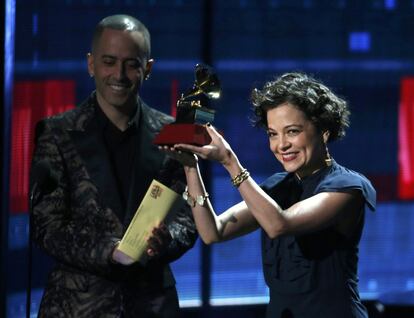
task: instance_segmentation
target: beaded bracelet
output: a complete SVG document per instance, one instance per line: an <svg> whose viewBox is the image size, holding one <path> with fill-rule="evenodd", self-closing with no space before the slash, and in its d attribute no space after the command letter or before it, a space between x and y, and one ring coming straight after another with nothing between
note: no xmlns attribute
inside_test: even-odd
<svg viewBox="0 0 414 318"><path fill-rule="evenodd" d="M206 193L203 195L197 195L195 198L189 194L187 185L182 195L183 199L186 201L189 206L194 207L196 206L196 203L201 206L204 206L205 202L209 197L209 195L210 194Z"/></svg>
<svg viewBox="0 0 414 318"><path fill-rule="evenodd" d="M250 174L247 170L248 169L242 169L240 173L233 178L232 177L231 181L233 185L234 186L238 188L242 182L249 178Z"/></svg>

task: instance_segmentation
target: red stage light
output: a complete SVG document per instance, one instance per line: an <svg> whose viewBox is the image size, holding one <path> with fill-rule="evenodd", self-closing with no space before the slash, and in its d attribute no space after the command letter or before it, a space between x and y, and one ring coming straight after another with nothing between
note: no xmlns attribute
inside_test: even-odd
<svg viewBox="0 0 414 318"><path fill-rule="evenodd" d="M399 168L398 173L398 195L400 199L414 199L414 78L403 78L401 86L401 98L399 108L399 113L398 126L399 132L398 164Z"/></svg>
<svg viewBox="0 0 414 318"><path fill-rule="evenodd" d="M29 173L34 143L34 131L36 123L43 118L75 107L75 85L74 81L68 80L48 80L46 81L22 81L14 84L14 90L12 112L11 135L10 186L10 209L11 213L26 213L28 208Z"/></svg>

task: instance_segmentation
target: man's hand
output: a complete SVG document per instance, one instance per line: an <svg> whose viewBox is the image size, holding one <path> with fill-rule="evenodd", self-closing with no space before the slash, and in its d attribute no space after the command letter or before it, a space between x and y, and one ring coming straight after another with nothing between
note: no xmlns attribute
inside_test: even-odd
<svg viewBox="0 0 414 318"><path fill-rule="evenodd" d="M119 244L119 242L118 241L114 248L111 257L112 255L112 260L115 264L116 263L124 265L130 265L134 263L135 261L127 255L122 252L117 248Z"/></svg>
<svg viewBox="0 0 414 318"><path fill-rule="evenodd" d="M163 223L153 229L151 237L147 240L148 244L147 255L151 258L156 258L160 257L163 253L165 253L172 239L170 232L168 230L167 226Z"/></svg>
<svg viewBox="0 0 414 318"><path fill-rule="evenodd" d="M164 253L165 253L172 239L171 235L167 227L163 222L159 226L154 228L151 236L147 239L148 247L146 252L148 259L152 259L160 257ZM126 265L132 265L135 261L127 255L118 249L119 241L115 246L112 253L111 258L112 256L111 262Z"/></svg>

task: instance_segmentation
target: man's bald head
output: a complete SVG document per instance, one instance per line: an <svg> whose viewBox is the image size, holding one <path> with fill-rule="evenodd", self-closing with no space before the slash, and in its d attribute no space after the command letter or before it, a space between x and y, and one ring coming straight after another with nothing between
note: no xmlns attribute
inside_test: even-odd
<svg viewBox="0 0 414 318"><path fill-rule="evenodd" d="M102 34L105 29L111 29L130 32L139 32L142 36L144 40L144 49L148 59L150 58L151 51L150 38L150 34L148 30L144 24L137 19L131 16L127 15L113 15L105 18L100 21L97 25L94 32L92 40L92 54L97 46L100 38Z"/></svg>

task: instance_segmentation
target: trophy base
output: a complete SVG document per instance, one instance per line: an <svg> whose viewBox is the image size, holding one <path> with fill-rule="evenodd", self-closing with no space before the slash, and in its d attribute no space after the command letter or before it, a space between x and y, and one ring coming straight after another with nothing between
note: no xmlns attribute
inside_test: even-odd
<svg viewBox="0 0 414 318"><path fill-rule="evenodd" d="M206 129L203 125L195 124L170 124L163 127L159 134L154 139L153 143L159 145L166 145L171 146L179 143L190 144L199 146L203 146L208 144L211 142L211 138L208 133Z"/></svg>

